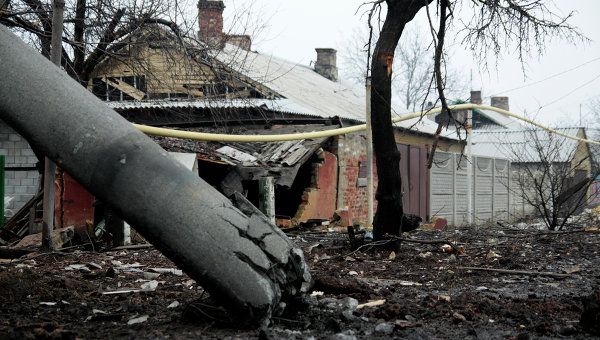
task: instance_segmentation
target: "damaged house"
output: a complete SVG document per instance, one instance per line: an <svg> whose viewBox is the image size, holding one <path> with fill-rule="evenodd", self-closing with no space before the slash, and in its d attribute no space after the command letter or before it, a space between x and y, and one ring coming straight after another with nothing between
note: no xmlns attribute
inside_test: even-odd
<svg viewBox="0 0 600 340"><path fill-rule="evenodd" d="M160 49L149 46L136 46L140 51L131 55L146 55L142 60L151 64L140 68L153 70L140 75L131 67L136 61L116 59L106 60L98 69L89 88L130 121L141 124L212 133L267 135L321 131L363 123L365 115L365 94L363 89L357 89L338 79L335 49L318 48L314 68L296 64L250 50L251 38L244 35L242 45L238 36L233 40L222 32L215 32L222 24L205 26L206 22L200 21L200 36L220 37L225 42L219 50L199 50L197 55L177 54L178 45ZM261 178L272 177L274 182L275 208L278 225L298 224L313 219L331 219L336 209L347 208L355 221L367 222L367 174L365 134L359 133L294 141L251 143L187 140L170 137L152 137L168 151L197 153L199 175L227 195L235 191L244 192L253 203L259 206L261 194L258 183ZM397 123L396 138L401 154L405 193L405 206L408 212L419 215L426 220L429 216L429 179L425 160L437 125L430 120L414 120ZM131 77L143 80L139 99L133 97L123 88L113 86L126 81L132 83ZM455 137L441 137L440 150L460 152L463 146ZM215 11L222 8L211 1L207 10L200 0L200 18L203 10Z"/></svg>
<svg viewBox="0 0 600 340"><path fill-rule="evenodd" d="M90 77L88 89L131 122L180 130L238 135L271 135L322 131L361 124L365 121L365 92L338 79L335 49L318 48L314 67L296 64L251 50L251 36L227 35L222 32L223 2L200 0L199 5L199 40L184 39L163 27L151 24L123 38L121 50L102 61ZM287 226L318 220L331 220L338 209L348 210L349 220L366 223L368 215L366 137L364 131L329 137L324 136L291 141L248 143L244 142L191 140L174 137L152 136L155 141L168 151L196 154L198 175L227 195L241 191L257 207L269 200L259 182L273 183L268 195L274 196L275 204L274 217L278 225ZM395 137L401 156L405 210L426 220L430 217L429 174L426 163L429 148L433 142L437 124L427 119L413 119L396 124ZM77 226L94 219L93 197L64 172L57 183L57 226ZM452 135L440 136L438 150L461 153L464 143ZM373 161L375 188L377 182L375 166Z"/></svg>

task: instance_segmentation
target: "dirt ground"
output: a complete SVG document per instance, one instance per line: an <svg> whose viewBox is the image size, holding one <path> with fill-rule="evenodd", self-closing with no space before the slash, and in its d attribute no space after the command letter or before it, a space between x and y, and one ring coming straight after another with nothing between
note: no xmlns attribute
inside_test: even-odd
<svg viewBox="0 0 600 340"><path fill-rule="evenodd" d="M69 251L61 253L29 255L16 261L0 263L0 339L161 339L232 338L287 339L440 338L520 339L551 338L587 339L600 337L600 256L600 235L597 231L571 230L561 233L496 226L463 228L444 231L432 230L417 230L406 236L411 239L449 241L455 243L454 252L444 250L443 245L403 242L395 252L368 242L350 244L347 234L304 232L289 236L305 251L315 282L313 291L301 301L289 304L284 314L273 318L270 327L257 330L227 328L201 317L197 304L203 293L202 289L153 248L105 251Z"/></svg>

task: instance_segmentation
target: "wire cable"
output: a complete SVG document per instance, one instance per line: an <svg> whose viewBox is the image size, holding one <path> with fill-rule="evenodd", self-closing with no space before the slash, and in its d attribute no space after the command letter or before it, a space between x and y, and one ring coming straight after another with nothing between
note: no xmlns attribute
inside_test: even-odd
<svg viewBox="0 0 600 340"><path fill-rule="evenodd" d="M514 88L497 92L494 96L507 93L510 92L521 89L541 83L545 81L556 77L570 72L591 63L600 60L600 57L597 57L593 59L581 64L569 69L549 76L543 79L527 84Z"/></svg>

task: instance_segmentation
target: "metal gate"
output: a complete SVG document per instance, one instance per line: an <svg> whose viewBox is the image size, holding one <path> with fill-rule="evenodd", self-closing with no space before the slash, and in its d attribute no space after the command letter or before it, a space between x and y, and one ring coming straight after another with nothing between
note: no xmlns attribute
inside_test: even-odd
<svg viewBox="0 0 600 340"><path fill-rule="evenodd" d="M413 214L421 217L426 222L429 218L429 188L430 184L429 177L429 172L427 168L427 160L428 148L424 146L419 146L400 144L396 144L401 154L400 168L402 179L403 205L405 213Z"/></svg>

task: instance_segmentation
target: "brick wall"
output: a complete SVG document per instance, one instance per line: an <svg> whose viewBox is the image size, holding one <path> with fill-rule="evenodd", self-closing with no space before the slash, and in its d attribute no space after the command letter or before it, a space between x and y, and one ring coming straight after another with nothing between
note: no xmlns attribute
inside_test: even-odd
<svg viewBox="0 0 600 340"><path fill-rule="evenodd" d="M303 201L300 205L298 210L294 218L299 222L303 222L311 218L332 219L336 208L336 191L338 179L337 175L338 165L336 156L324 150L319 156L322 161L313 163L313 173L312 186L305 189L302 197Z"/></svg>
<svg viewBox="0 0 600 340"><path fill-rule="evenodd" d="M37 193L38 189L39 173L34 169L38 160L26 140L17 133L4 122L0 119L0 155L5 155L5 217L11 217L27 202Z"/></svg>
<svg viewBox="0 0 600 340"><path fill-rule="evenodd" d="M354 133L337 137L337 143L334 143L335 152L338 157L339 169L338 208L348 207L354 222L367 222L368 213L367 192L367 187L363 185L362 180L359 184L359 173L361 164L365 164L367 159L366 155L365 142L366 138L364 134ZM377 177L375 164L375 160L373 160L374 187L377 188ZM377 203L374 199L374 209Z"/></svg>

